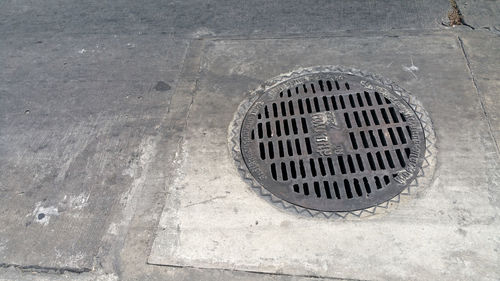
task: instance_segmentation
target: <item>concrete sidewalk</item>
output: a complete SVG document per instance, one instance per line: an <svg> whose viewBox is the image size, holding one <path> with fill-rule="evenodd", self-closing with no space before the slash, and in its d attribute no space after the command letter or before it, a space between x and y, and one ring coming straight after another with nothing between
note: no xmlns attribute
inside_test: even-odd
<svg viewBox="0 0 500 281"><path fill-rule="evenodd" d="M29 1L2 1L0 10L0 206L0 280L315 280L321 279L410 280L497 280L500 276L499 207L499 152L500 124L499 107L500 4L493 1L457 1L467 26L446 27L449 1L384 2L368 1L289 2L285 5L275 2L209 1L85 2L52 0L41 3ZM270 78L297 68L325 64L355 67L389 78L418 97L431 115L438 140L436 170L421 194L382 217L356 222L308 219L277 210L253 193L237 173L227 152L227 129L237 107L247 93ZM322 236L306 243L300 237Z"/></svg>

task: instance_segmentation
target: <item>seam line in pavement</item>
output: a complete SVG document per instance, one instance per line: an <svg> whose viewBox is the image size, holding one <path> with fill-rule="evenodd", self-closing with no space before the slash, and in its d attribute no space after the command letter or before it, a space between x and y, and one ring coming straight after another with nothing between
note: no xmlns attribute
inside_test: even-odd
<svg viewBox="0 0 500 281"><path fill-rule="evenodd" d="M497 155L498 156L500 157L500 150L496 139L493 133L490 119L486 110L484 99L484 98L480 91L473 71L470 65L470 60L468 55L466 51L462 40L460 36L457 35L457 38L464 57L466 62L467 67L472 79L473 85L474 87L480 103L482 110L487 122L490 135L494 143Z"/></svg>
<svg viewBox="0 0 500 281"><path fill-rule="evenodd" d="M0 268L7 268L11 267L19 269L22 271L27 271L41 273L51 273L62 274L67 272L80 274L81 273L89 272L92 270L88 268L83 268L61 267L45 267L34 265L25 265L27 266L14 264L0 263Z"/></svg>
<svg viewBox="0 0 500 281"><path fill-rule="evenodd" d="M221 34L217 35L183 36L178 34L172 33L163 34L159 32L143 33L138 36L165 36L164 39L179 40L239 40L294 39L341 37L350 37L369 36L367 37L390 35L412 35L416 36L434 34L444 32L453 32L453 28L437 27L434 28L426 28L420 29L404 28L383 30L364 30L360 29L354 30L342 30L327 32L319 32L275 33L247 34ZM22 33L27 36L37 37L38 36L50 36L49 39L53 39L58 36L65 36L69 37L78 36L111 36L115 35L122 36L126 36L135 35L128 33L120 34L104 32L80 32L56 33L52 32L42 33L29 33ZM13 32L0 32L0 36L16 36L20 34ZM475 31L468 30L470 33Z"/></svg>
<svg viewBox="0 0 500 281"><path fill-rule="evenodd" d="M185 131L188 126L189 118L190 114L199 85L198 81L202 67L201 59L206 42L202 39L193 39L189 43L183 63L182 69L179 75L175 92L172 98L168 114L171 120L179 119L177 122L171 121L166 130L172 133L171 138L175 138L175 154L173 162L174 163L179 161L178 157L182 154L182 143L185 138ZM156 242L160 225L165 208L177 208L176 204L168 206L171 195L167 195L166 201L163 206L163 210L159 216L159 221L156 225L153 235L152 243L148 246L150 250L146 260L146 264L151 264L151 260L154 255L154 249ZM172 174L170 181L174 181L177 176Z"/></svg>
<svg viewBox="0 0 500 281"><path fill-rule="evenodd" d="M334 280L357 281L372 281L367 279L357 279L337 277L324 276L318 275L296 274L277 273L273 272L266 272L247 270L232 269L216 268L210 268L191 266L170 265L160 264L150 264L149 265L162 267L183 268L189 269L206 270L210 270L230 272L237 272L254 274L261 275L265 275L285 277L291 277L308 278L315 279Z"/></svg>

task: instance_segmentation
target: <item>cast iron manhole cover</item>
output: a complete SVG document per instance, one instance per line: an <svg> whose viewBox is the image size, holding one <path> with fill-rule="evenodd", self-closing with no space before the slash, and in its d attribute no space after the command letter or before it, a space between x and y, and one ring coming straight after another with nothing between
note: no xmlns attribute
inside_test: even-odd
<svg viewBox="0 0 500 281"><path fill-rule="evenodd" d="M291 76L282 76L256 92L240 114L238 143L240 156L245 167L253 178L254 183L284 202L307 209L326 212L346 212L366 209L388 201L400 194L413 182L421 170L426 150L426 134L422 121L425 111L415 104L409 95L392 84L354 71L342 71L336 68L319 71L303 70Z"/></svg>

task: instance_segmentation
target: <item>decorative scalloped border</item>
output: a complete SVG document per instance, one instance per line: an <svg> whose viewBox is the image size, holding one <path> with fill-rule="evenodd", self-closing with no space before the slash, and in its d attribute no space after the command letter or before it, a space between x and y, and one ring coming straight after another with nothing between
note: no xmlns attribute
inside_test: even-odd
<svg viewBox="0 0 500 281"><path fill-rule="evenodd" d="M273 78L267 81L255 90L247 95L249 96L241 102L228 129L229 149L237 169L245 182L259 195L281 209L291 212L295 214L305 215L309 217L319 217L345 219L356 219L386 213L390 210L396 208L401 201L405 201L416 193L417 187L430 185L435 168L437 150L435 145L436 141L436 137L433 128L432 122L427 112L419 101L409 93L391 81L385 79L373 74L356 69L351 69L340 66L316 66L314 67L302 68ZM248 169L242 157L240 147L240 129L244 118L248 110L255 101L267 90L287 80L318 73L338 73L349 74L357 76L377 82L391 89L405 101L412 108L422 125L424 133L426 149L422 165L415 179L400 193L391 199L372 207L360 210L345 212L331 212L319 211L305 208L292 204L277 197L268 191L257 182Z"/></svg>

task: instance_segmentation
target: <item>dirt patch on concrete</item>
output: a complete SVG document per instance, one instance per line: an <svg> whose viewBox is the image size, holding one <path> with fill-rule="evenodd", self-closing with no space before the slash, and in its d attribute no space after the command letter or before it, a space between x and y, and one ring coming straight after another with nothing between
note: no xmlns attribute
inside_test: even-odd
<svg viewBox="0 0 500 281"><path fill-rule="evenodd" d="M455 0L450 0L451 8L451 9L448 13L449 25L452 26L456 25L460 25L464 24L463 16Z"/></svg>

